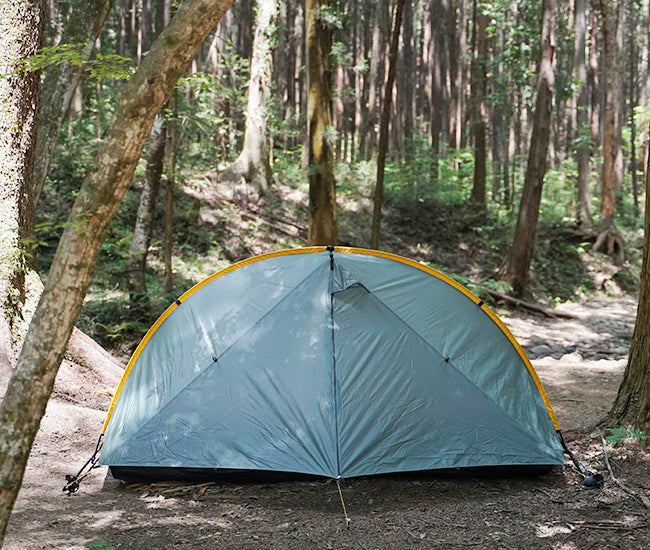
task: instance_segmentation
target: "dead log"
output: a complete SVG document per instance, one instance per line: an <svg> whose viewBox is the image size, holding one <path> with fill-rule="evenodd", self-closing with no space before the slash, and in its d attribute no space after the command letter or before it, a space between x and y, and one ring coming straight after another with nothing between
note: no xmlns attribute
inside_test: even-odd
<svg viewBox="0 0 650 550"><path fill-rule="evenodd" d="M513 305L521 307L528 310L540 313L550 318L554 318L577 319L577 316L567 313L553 311L533 303L527 302L499 292L484 287L485 292L497 299Z"/></svg>

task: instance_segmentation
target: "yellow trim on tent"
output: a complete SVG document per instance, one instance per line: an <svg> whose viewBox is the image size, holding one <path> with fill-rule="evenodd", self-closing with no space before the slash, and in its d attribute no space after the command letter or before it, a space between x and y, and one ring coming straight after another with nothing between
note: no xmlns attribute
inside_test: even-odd
<svg viewBox="0 0 650 550"><path fill-rule="evenodd" d="M497 325L513 345L524 362L540 393L556 430L560 429L557 419L544 389L534 368L520 345L505 325L491 309L479 298L466 288L440 271L410 259L390 253L367 249L336 246L333 251L341 253L350 253L374 256L399 262L419 269L447 283L462 293L475 303L480 306ZM252 257L234 264L219 271L200 282L187 291L160 316L145 335L130 359L110 405L101 432L104 434L119 396L130 373L141 352L156 331L176 308L194 293L216 279L241 267L269 258L282 256L327 251L327 246L316 246L278 251Z"/></svg>

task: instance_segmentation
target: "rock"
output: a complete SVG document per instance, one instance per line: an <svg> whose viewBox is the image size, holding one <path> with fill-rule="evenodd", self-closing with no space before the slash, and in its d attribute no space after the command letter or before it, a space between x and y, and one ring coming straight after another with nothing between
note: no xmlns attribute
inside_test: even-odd
<svg viewBox="0 0 650 550"><path fill-rule="evenodd" d="M534 358L538 358L553 355L553 351L551 347L545 344L539 344L541 345L536 345L529 349L528 354Z"/></svg>

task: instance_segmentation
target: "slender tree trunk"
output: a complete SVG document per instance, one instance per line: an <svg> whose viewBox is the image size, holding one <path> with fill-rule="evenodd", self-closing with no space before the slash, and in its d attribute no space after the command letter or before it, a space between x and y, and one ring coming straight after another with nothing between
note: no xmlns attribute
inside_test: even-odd
<svg viewBox="0 0 650 550"><path fill-rule="evenodd" d="M646 435L650 434L650 155L646 171L645 190L645 232L639 294L639 299L635 326L627 364L617 396L605 422L608 426L630 427L644 431Z"/></svg>
<svg viewBox="0 0 650 550"><path fill-rule="evenodd" d="M635 219L640 217L638 180L637 177L637 155L636 142L637 138L636 119L636 112L638 93L638 78L637 74L638 60L636 41L637 21L634 13L630 13L633 9L632 5L628 5L627 30L629 38L628 64L629 86L628 94L629 100L629 113L630 141L630 157L629 166L631 177Z"/></svg>
<svg viewBox="0 0 650 550"><path fill-rule="evenodd" d="M602 64L602 56L600 51L602 44L602 27L599 16L600 10L599 4L600 0L590 0L591 9L590 14L589 37L589 58L588 77L590 92L591 114L590 119L591 141L596 150L602 144L601 119L602 110L601 105L601 99L604 91L601 78L600 71Z"/></svg>
<svg viewBox="0 0 650 550"><path fill-rule="evenodd" d="M90 281L100 248L112 219L128 186L157 113L172 92L177 81L205 38L231 4L232 0L188 0L181 5L175 18L160 36L125 89L116 109L115 118L105 137L105 146L83 183L58 246L44 290L24 341L19 358L0 409L0 539L4 536L10 513L19 490L28 456L53 386L55 377ZM9 29L4 28L0 36L11 36ZM15 4L24 9L26 3ZM35 9L40 13L40 3Z"/></svg>
<svg viewBox="0 0 650 550"><path fill-rule="evenodd" d="M129 255L126 263L127 281L130 296L131 310L136 311L142 311L147 309L149 303L145 278L147 257L153 228L153 224L162 175L166 140L166 123L162 112L157 115L149 141L149 153L142 192L136 217L136 221L129 247Z"/></svg>
<svg viewBox="0 0 650 550"><path fill-rule="evenodd" d="M416 58L417 49L415 45L415 28L413 0L406 0L404 7L400 69L398 75L398 115L403 122L403 134L400 138L401 146L401 158L407 161L412 158L414 151L413 143L415 130L415 121L416 117L415 110L416 105L415 100L415 75L417 75Z"/></svg>
<svg viewBox="0 0 650 550"><path fill-rule="evenodd" d="M364 159L370 159L376 150L377 136L375 129L378 123L378 98L377 89L384 58L384 48L386 32L384 30L388 16L389 2L375 2L372 38L371 45L371 53L369 61L369 68L367 77L368 81L368 100L367 121L362 128L363 134L363 146L359 148L363 153Z"/></svg>
<svg viewBox="0 0 650 550"><path fill-rule="evenodd" d="M34 183L34 204L37 204L48 172L49 166L63 123L67 116L76 90L81 80L83 67L69 62L50 66L46 71L42 89L43 98L36 145ZM111 7L111 0L78 0L71 6L71 15L67 22L61 40L61 44L80 45L82 59L86 60L90 55Z"/></svg>
<svg viewBox="0 0 650 550"><path fill-rule="evenodd" d="M327 0L306 0L306 8L308 91L308 162L309 188L309 233L308 240L310 245L337 245L337 239L336 183L335 185L333 150L331 142L332 112L331 72L330 63L331 37L332 32L326 17Z"/></svg>
<svg viewBox="0 0 650 550"><path fill-rule="evenodd" d="M388 73L384 89L383 103L380 124L380 134L378 147L377 176L373 205L373 214L370 247L374 249L379 249L381 230L381 222L384 193L384 170L389 138L389 123L396 69L400 33L404 8L405 0L397 0L390 43Z"/></svg>
<svg viewBox="0 0 650 550"><path fill-rule="evenodd" d="M575 0L575 29L576 35L575 58L575 66L579 89L577 101L576 129L577 135L577 142L576 155L578 170L578 204L577 219L579 224L586 225L591 225L591 194L589 185L590 175L590 145L589 140L590 136L589 121L589 100L586 64L586 35L587 31L586 20L586 0Z"/></svg>
<svg viewBox="0 0 650 550"><path fill-rule="evenodd" d="M241 153L235 162L221 174L221 179L234 180L243 177L261 196L268 193L272 183L272 173L270 164L269 139L267 133L267 113L271 96L271 80L273 72L273 46L278 5L277 0L258 0L255 21L255 30L250 67L251 71L249 83L244 140Z"/></svg>
<svg viewBox="0 0 650 550"><path fill-rule="evenodd" d="M605 85L604 89L605 97L603 132L603 154L601 219L598 227L600 234L594 246L596 251L606 246L607 253L613 253L616 239L614 224L616 205L616 196L622 187L623 165L621 125L622 87L619 41L620 2L612 2L601 0L600 7L603 21Z"/></svg>
<svg viewBox="0 0 650 550"><path fill-rule="evenodd" d="M516 228L512 246L506 260L506 276L511 282L514 294L520 296L524 293L528 282L530 265L532 259L544 176L546 169L546 161L550 130L554 89L554 63L556 0L543 0L541 58L539 66L537 93L529 155Z"/></svg>
<svg viewBox="0 0 650 550"><path fill-rule="evenodd" d="M474 0L473 53L471 72L471 80L472 96L470 100L472 124L472 132L474 143L474 165L473 186L470 198L471 202L484 208L487 206L486 188L487 170L486 121L486 108L485 104L487 80L487 37L486 33L488 21L488 17L483 8L483 3L479 6L479 0Z"/></svg>
<svg viewBox="0 0 650 550"><path fill-rule="evenodd" d="M173 232L174 202L173 198L176 185L176 155L177 133L177 98L175 95L170 101L173 119L168 121L166 138L167 142L165 147L167 170L167 178L165 189L164 227L163 250L164 278L164 291L168 294L172 293L173 287L173 243L174 245Z"/></svg>

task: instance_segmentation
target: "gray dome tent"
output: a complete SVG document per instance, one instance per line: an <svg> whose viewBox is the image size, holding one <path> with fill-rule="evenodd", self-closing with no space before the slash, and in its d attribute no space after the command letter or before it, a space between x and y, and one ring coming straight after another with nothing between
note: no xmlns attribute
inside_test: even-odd
<svg viewBox="0 0 650 550"><path fill-rule="evenodd" d="M408 259L376 251L338 247L316 247L277 252L242 261L209 277L176 300L148 331L130 361L106 417L101 463L110 466L115 477L156 477L156 472L219 472L224 470L290 472L342 478L372 474L463 467L565 464L557 422L537 375L521 347L496 315L477 297L444 274Z"/></svg>

